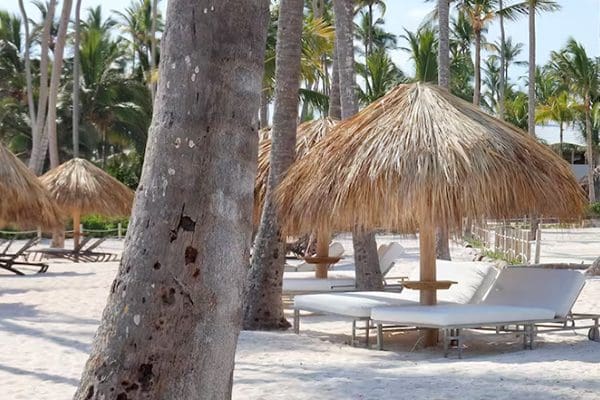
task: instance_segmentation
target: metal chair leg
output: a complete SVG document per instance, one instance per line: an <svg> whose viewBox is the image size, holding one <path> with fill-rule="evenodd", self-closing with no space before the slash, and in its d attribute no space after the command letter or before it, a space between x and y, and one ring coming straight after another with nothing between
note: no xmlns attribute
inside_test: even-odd
<svg viewBox="0 0 600 400"><path fill-rule="evenodd" d="M379 350L383 350L383 332L382 325L383 324L379 323L377 325L377 349Z"/></svg>
<svg viewBox="0 0 600 400"><path fill-rule="evenodd" d="M294 333L299 334L300 313L299 309L294 309L293 320L293 327Z"/></svg>

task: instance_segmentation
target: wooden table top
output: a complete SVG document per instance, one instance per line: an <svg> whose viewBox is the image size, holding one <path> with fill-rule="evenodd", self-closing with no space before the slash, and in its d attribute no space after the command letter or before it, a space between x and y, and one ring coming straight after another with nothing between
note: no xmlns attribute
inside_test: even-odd
<svg viewBox="0 0 600 400"><path fill-rule="evenodd" d="M438 281L404 281L400 283L407 289L420 290L445 290L450 288L452 284L458 284L454 281L444 280Z"/></svg>

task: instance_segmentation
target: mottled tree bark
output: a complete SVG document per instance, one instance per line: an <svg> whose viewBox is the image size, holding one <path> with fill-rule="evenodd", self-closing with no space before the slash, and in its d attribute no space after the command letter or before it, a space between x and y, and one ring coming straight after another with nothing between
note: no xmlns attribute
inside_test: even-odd
<svg viewBox="0 0 600 400"><path fill-rule="evenodd" d="M268 119L269 111L268 113L269 102L267 93L264 87L261 91L260 104L259 112L260 116L260 128L266 128L269 126Z"/></svg>
<svg viewBox="0 0 600 400"><path fill-rule="evenodd" d="M22 18L22 22L24 26L25 39L24 56L25 71L26 79L27 95L30 123L32 130L32 140L33 138L33 131L36 120L35 103L34 105L33 89L31 67L30 54L31 38L29 28L29 20L22 0L19 0L19 6Z"/></svg>
<svg viewBox="0 0 600 400"><path fill-rule="evenodd" d="M80 51L79 47L80 39L80 30L81 26L80 19L81 0L77 0L75 11L75 34L73 52L74 52L73 61L73 92L72 96L73 106L73 117L72 115L73 123L72 131L73 149L73 158L79 158L79 130L80 108L79 94L80 88Z"/></svg>
<svg viewBox="0 0 600 400"><path fill-rule="evenodd" d="M535 81L536 59L536 39L535 16L535 0L529 0L529 9L528 13L529 17L529 54L528 77L528 130L529 134L535 137L535 108L536 102Z"/></svg>
<svg viewBox="0 0 600 400"><path fill-rule="evenodd" d="M353 25L353 0L333 0L334 7L339 79L340 92L341 114L342 119L349 118L358 112L357 89L354 66ZM379 264L375 234L357 227L353 232L353 240L356 274L356 285L359 290L375 290L384 288Z"/></svg>
<svg viewBox="0 0 600 400"><path fill-rule="evenodd" d="M474 86L473 105L480 106L481 86L481 37L482 39L481 31L475 30L475 64L474 68L475 72L474 82Z"/></svg>
<svg viewBox="0 0 600 400"><path fill-rule="evenodd" d="M504 17L502 12L499 13L500 35L500 41L501 45L500 54L500 65L499 88L500 92L499 95L498 112L499 118L503 120L505 112L505 108L504 101L505 103L506 82L505 78L506 74L505 45L506 40L505 36ZM498 1L500 11L504 10L503 9L503 0Z"/></svg>
<svg viewBox="0 0 600 400"><path fill-rule="evenodd" d="M143 171L121 265L111 288L108 302L77 392L75 400L124 399L229 399L231 395L235 348L242 320L241 305L250 245L252 207L257 151L257 112L263 67L269 0L224 1L194 0L170 0L168 6L155 111L151 125Z"/></svg>
<svg viewBox="0 0 600 400"><path fill-rule="evenodd" d="M439 37L438 56L438 85L445 88L446 90L450 90L450 60L449 37L449 0L438 0ZM436 257L440 259L450 260L449 239L448 228L446 224L437 228L436 235Z"/></svg>
<svg viewBox="0 0 600 400"><path fill-rule="evenodd" d="M156 39L157 21L158 16L157 14L158 0L152 0L151 19L152 17L151 28L151 38L150 61L150 79L149 86L153 102L155 98L156 86L156 82L154 82L152 78L153 72L157 65L156 59L157 53L157 43Z"/></svg>
<svg viewBox="0 0 600 400"><path fill-rule="evenodd" d="M298 111L298 95L300 75L301 43L304 0L281 0L279 14L276 51L275 92L273 123L271 134L272 144L270 156L270 166L264 205L259 228L254 243L254 250L245 299L244 313L244 329L286 329L291 325L285 318L282 297L282 284L285 260L285 236L282 232L274 197L275 190L285 175L286 171L294 161Z"/></svg>
<svg viewBox="0 0 600 400"><path fill-rule="evenodd" d="M333 56L332 61L331 84L330 92L329 97L329 105L328 116L334 119L341 120L340 88L339 83L339 73L337 51L337 47L334 42Z"/></svg>
<svg viewBox="0 0 600 400"><path fill-rule="evenodd" d="M56 0L51 0L48 4L46 17L44 23L41 40L40 59L40 74L38 96L38 104L35 124L32 120L32 145L31 156L29 162L29 167L36 175L40 175L42 171L47 149L46 131L47 102L48 100L48 72L50 31L54 15Z"/></svg>

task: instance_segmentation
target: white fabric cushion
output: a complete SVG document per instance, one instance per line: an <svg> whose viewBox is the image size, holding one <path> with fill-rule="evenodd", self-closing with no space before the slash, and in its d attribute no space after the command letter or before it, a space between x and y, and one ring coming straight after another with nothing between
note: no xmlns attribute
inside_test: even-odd
<svg viewBox="0 0 600 400"><path fill-rule="evenodd" d="M301 295L294 297L294 308L304 310L316 311L358 318L367 318L371 315L371 308L384 306L413 305L419 304L412 301L403 299L400 293L396 292L367 291L363 292L351 292Z"/></svg>
<svg viewBox="0 0 600 400"><path fill-rule="evenodd" d="M393 266L395 262L395 260L402 256L405 252L404 248L400 244L396 242L392 242L384 249L379 257L380 270L383 276L387 274Z"/></svg>
<svg viewBox="0 0 600 400"><path fill-rule="evenodd" d="M498 271L491 264L480 262L464 262L436 260L437 275L437 280L449 280L459 282L453 285L447 290L437 290L437 296L438 302L444 302L464 304L471 303L477 304L482 300L497 276ZM416 301L418 302L420 294L418 290L405 289L403 292L405 299ZM419 268L415 268L409 275L409 280L420 280L420 272Z"/></svg>
<svg viewBox="0 0 600 400"><path fill-rule="evenodd" d="M355 271L333 271L329 270L327 279L316 279L314 271L300 272L284 272L282 289L284 293L295 292L317 292L346 291L351 290L355 285ZM332 288L332 286L345 286L340 288Z"/></svg>
<svg viewBox="0 0 600 400"><path fill-rule="evenodd" d="M447 305L425 306L383 307L374 307L371 312L371 318L376 321L399 324L409 326L444 327L449 327L459 325L468 325L474 327L490 323L505 324L529 321L549 320L554 318L554 311L550 309L531 307L500 306L477 304L445 304Z"/></svg>
<svg viewBox="0 0 600 400"><path fill-rule="evenodd" d="M582 273L572 270L561 270L521 267L509 267L502 270L483 303L487 305L504 305L547 308L554 310L556 317L563 317L567 316L585 284L585 277Z"/></svg>

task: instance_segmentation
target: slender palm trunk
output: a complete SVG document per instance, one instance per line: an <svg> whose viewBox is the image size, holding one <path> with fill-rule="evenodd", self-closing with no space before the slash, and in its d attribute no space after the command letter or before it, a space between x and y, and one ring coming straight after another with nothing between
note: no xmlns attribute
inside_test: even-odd
<svg viewBox="0 0 600 400"><path fill-rule="evenodd" d="M344 120L358 113L357 88L354 70L353 21L353 8L354 2L350 0L333 0L335 18L336 38L339 72L341 115ZM353 239L356 274L356 284L358 289L379 289L383 287L381 274L379 266L375 236L373 232L364 231L360 226L353 231Z"/></svg>
<svg viewBox="0 0 600 400"><path fill-rule="evenodd" d="M369 3L368 6L368 31L367 42L365 58L367 59L372 52L373 40L373 7L371 3Z"/></svg>
<svg viewBox="0 0 600 400"><path fill-rule="evenodd" d="M589 202L593 204L596 200L595 192L594 175L594 149L592 137L592 131L590 111L591 109L591 99L589 94L589 90L586 90L585 103L585 122L586 128L587 154L587 159L589 167L588 170L588 188Z"/></svg>
<svg viewBox="0 0 600 400"><path fill-rule="evenodd" d="M450 60L449 37L449 0L438 0L439 37L438 54L438 85L448 90L450 89ZM448 226L439 226L436 233L436 257L439 259L450 260L449 239Z"/></svg>
<svg viewBox="0 0 600 400"><path fill-rule="evenodd" d="M79 47L80 39L80 18L81 0L77 0L75 11L75 32L74 45L73 49L74 53L73 60L73 92L72 96L73 106L73 125L72 129L73 151L73 157L75 158L79 157L79 130L80 108L79 94L80 88L80 51Z"/></svg>
<svg viewBox="0 0 600 400"><path fill-rule="evenodd" d="M563 143L564 124L562 120L559 123L559 153L562 159L563 156L564 158Z"/></svg>
<svg viewBox="0 0 600 400"><path fill-rule="evenodd" d="M154 101L156 89L156 83L152 80L153 73L157 65L156 58L157 48L156 44L157 16L157 10L158 0L152 0L152 11L151 34L151 40L150 63L150 80L149 84L152 98Z"/></svg>
<svg viewBox="0 0 600 400"><path fill-rule="evenodd" d="M285 257L285 235L281 228L275 203L274 192L292 163L295 157L301 53L301 42L304 0L281 0L280 5L276 48L275 95L273 122L271 134L272 144L268 182L260 224L254 243L254 249L245 299L244 314L244 329L287 329L290 325L284 315L282 296L282 287Z"/></svg>
<svg viewBox="0 0 600 400"><path fill-rule="evenodd" d="M474 65L475 72L474 93L473 100L473 104L477 106L481 105L480 104L481 88L481 31L476 30L475 35L475 67Z"/></svg>
<svg viewBox="0 0 600 400"><path fill-rule="evenodd" d="M30 51L31 39L29 29L29 22L25 8L22 0L19 0L19 6L22 17L25 35L25 39L24 58L28 105L30 120L30 125L32 129L32 140L34 135L33 132L36 120L35 103L34 105L33 89L31 68L30 55Z"/></svg>
<svg viewBox="0 0 600 400"><path fill-rule="evenodd" d="M54 51L54 63L51 76L50 86L48 100L48 114L47 119L48 133L50 164L51 168L55 168L60 164L58 148L57 127L56 121L58 93L62 71L63 58L67 35L67 30L72 7L72 0L64 0L63 3L56 44Z"/></svg>
<svg viewBox="0 0 600 400"><path fill-rule="evenodd" d="M337 45L334 44L332 60L331 83L329 98L329 108L328 113L329 117L334 119L341 120L341 112L340 93L338 60L337 49Z"/></svg>
<svg viewBox="0 0 600 400"><path fill-rule="evenodd" d="M169 0L161 62L170 68L160 68L156 105L141 180L133 214L119 271L111 287L107 305L74 400L125 399L231 399L235 349L241 325L241 303L250 247L252 204L257 152L257 107L263 70L269 0L245 0L234 5L206 0Z"/></svg>
<svg viewBox="0 0 600 400"><path fill-rule="evenodd" d="M260 128L266 128L269 126L268 119L269 111L268 113L269 106L269 102L267 93L266 88L263 87L261 91L260 104L259 112Z"/></svg>
<svg viewBox="0 0 600 400"><path fill-rule="evenodd" d="M32 139L32 149L29 164L29 168L39 176L42 172L43 166L46 155L47 147L47 142L44 138L46 135L46 124L48 93L48 72L49 54L48 54L51 31L50 31L54 16L56 0L51 0L48 4L46 18L44 22L41 39L40 68L40 75L38 95L38 104L35 124L33 124Z"/></svg>
<svg viewBox="0 0 600 400"><path fill-rule="evenodd" d="M528 130L529 134L535 137L535 107L536 103L535 94L535 80L536 58L536 40L535 17L535 0L529 0L529 59L528 82Z"/></svg>
<svg viewBox="0 0 600 400"><path fill-rule="evenodd" d="M500 119L504 119L505 109L505 100L506 84L505 75L506 71L505 49L506 45L504 19L502 12L501 11L499 15L500 33L501 37L500 39L501 43L500 56L500 75L498 103L498 114ZM499 10L502 11L503 9L503 0L499 0Z"/></svg>

